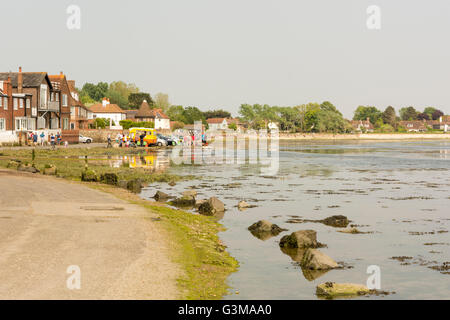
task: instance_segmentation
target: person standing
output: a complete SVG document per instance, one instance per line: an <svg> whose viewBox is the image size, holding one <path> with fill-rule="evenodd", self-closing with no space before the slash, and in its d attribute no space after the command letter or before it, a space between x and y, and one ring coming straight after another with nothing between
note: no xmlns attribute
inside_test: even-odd
<svg viewBox="0 0 450 320"><path fill-rule="evenodd" d="M59 146L61 143L62 138L60 133L59 131L56 135L57 143Z"/></svg>
<svg viewBox="0 0 450 320"><path fill-rule="evenodd" d="M107 137L107 141L108 145L107 143L107 148L112 148L111 140L111 136L109 133Z"/></svg>
<svg viewBox="0 0 450 320"><path fill-rule="evenodd" d="M55 150L56 146L55 137L53 133L52 133L50 137L50 139L52 150Z"/></svg>
<svg viewBox="0 0 450 320"><path fill-rule="evenodd" d="M40 143L42 147L44 145L45 137L45 133L42 131L40 135Z"/></svg>
<svg viewBox="0 0 450 320"><path fill-rule="evenodd" d="M36 146L37 144L37 139L38 137L37 132L34 132L33 135L33 145Z"/></svg>

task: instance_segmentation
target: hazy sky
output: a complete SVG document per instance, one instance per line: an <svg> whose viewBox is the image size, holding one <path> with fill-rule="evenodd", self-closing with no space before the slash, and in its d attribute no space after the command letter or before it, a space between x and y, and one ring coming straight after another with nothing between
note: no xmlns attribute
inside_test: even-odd
<svg viewBox="0 0 450 320"><path fill-rule="evenodd" d="M27 71L46 71L53 74L63 71L81 87L83 83L121 80L134 83L143 91L169 93L170 103L197 106L204 110L211 108L224 108L236 114L241 103L288 106L311 102L331 101L349 118L358 105L374 105L382 109L391 104L396 108L412 105L418 107L435 106L450 114L450 0L314 0L153 0L147 1L21 0L1 2L0 30L8 30L0 38L0 71L16 71L20 65ZM73 3L81 8L81 30L70 30L66 27L67 7ZM370 5L378 5L381 9L381 31L368 30L366 9Z"/></svg>

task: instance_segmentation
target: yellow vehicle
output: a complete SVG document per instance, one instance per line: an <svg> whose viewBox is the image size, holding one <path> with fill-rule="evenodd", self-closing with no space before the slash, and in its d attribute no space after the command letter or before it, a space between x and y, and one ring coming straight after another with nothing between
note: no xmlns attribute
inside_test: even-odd
<svg viewBox="0 0 450 320"><path fill-rule="evenodd" d="M145 146L154 145L157 143L157 138L155 129L147 128L130 128L129 130L129 134L131 141L137 144L140 142L140 136L144 134L145 134L144 141Z"/></svg>

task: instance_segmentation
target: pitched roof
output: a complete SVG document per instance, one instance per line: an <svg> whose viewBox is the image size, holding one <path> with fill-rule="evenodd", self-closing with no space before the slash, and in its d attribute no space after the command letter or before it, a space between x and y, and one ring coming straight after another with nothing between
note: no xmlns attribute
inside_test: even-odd
<svg viewBox="0 0 450 320"><path fill-rule="evenodd" d="M425 122L420 120L413 120L411 121L400 121L400 125L406 128L407 129L425 130L427 127Z"/></svg>
<svg viewBox="0 0 450 320"><path fill-rule="evenodd" d="M225 118L211 118L206 120L208 124L217 124L221 123L225 120L227 119Z"/></svg>
<svg viewBox="0 0 450 320"><path fill-rule="evenodd" d="M46 72L22 72L22 79L23 87L39 87L42 83L44 79L48 79L46 80L51 84L50 80ZM0 74L0 81L6 81L10 76L11 78L11 82L13 87L17 87L18 85L18 74L20 73L14 72L3 72L1 73Z"/></svg>
<svg viewBox="0 0 450 320"><path fill-rule="evenodd" d="M105 106L104 107L102 103L98 104L96 104L89 107L88 106L89 111L93 112L94 113L126 113L125 111L121 109L118 105L114 104L108 104Z"/></svg>
<svg viewBox="0 0 450 320"><path fill-rule="evenodd" d="M162 110L163 109L152 109L145 99L141 105L135 116L135 118L153 118L170 119L167 115L166 116Z"/></svg>
<svg viewBox="0 0 450 320"><path fill-rule="evenodd" d="M153 112L149 104L148 104L146 100L144 100L141 105L135 116L137 118L148 118L153 117Z"/></svg>

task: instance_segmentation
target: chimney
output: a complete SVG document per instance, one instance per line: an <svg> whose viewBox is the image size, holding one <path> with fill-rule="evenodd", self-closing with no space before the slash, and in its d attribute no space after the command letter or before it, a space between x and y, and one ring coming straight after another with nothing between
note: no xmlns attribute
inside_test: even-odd
<svg viewBox="0 0 450 320"><path fill-rule="evenodd" d="M102 102L102 106L105 107L110 104L109 99L108 100L105 96L105 98L103 98Z"/></svg>
<svg viewBox="0 0 450 320"><path fill-rule="evenodd" d="M17 80L18 84L17 86L18 90L18 93L22 93L23 91L23 82L22 67L19 67L19 71Z"/></svg>

